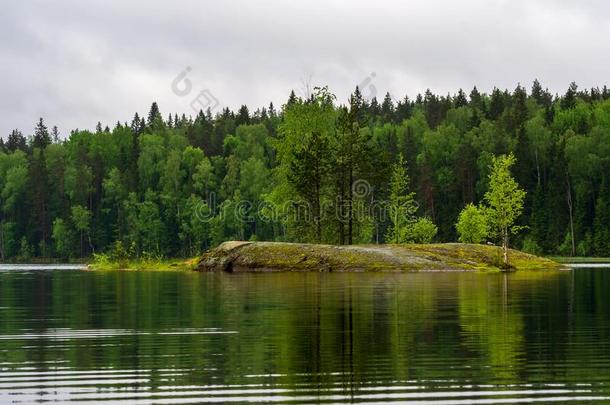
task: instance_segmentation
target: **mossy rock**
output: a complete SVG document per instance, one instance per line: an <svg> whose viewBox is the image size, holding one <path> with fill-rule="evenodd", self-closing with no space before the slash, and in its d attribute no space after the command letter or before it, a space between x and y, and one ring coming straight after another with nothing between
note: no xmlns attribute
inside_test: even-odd
<svg viewBox="0 0 610 405"><path fill-rule="evenodd" d="M429 271L501 271L501 252L499 247L483 245L452 243L444 244L409 245L362 245L342 246L269 242L244 242L230 241L204 253L196 269L202 271L250 272L290 271L341 272L406 272ZM551 260L512 250L509 253L510 270L555 270L563 268L560 264Z"/></svg>

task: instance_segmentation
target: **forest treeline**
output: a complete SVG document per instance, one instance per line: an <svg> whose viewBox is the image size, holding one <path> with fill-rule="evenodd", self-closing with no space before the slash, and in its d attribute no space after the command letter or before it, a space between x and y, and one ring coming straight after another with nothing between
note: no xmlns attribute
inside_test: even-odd
<svg viewBox="0 0 610 405"><path fill-rule="evenodd" d="M130 123L117 122L112 129L98 124L95 131L73 130L65 139L40 119L29 137L16 130L0 142L0 260L25 260L35 257L77 258L103 251L120 250L129 255L190 256L225 240L238 239L342 243L383 243L391 232L392 218L379 210L379 202L396 200L392 183L395 173L405 173L401 188L414 203L412 209L438 241L457 241L456 221L463 208L484 198L493 157L512 153L517 161L512 168L513 176L527 193L520 223L524 228L511 244L534 253L610 256L610 110L610 92L606 87L581 90L573 83L563 95L553 95L536 81L528 92L522 85L511 91L495 89L489 94L460 90L454 95L437 95L430 92L396 101L388 94L381 100L365 100L358 88L343 105L324 87L305 99L292 94L279 110L272 105L252 112L244 105L236 112L226 109L214 115L209 110L192 117L175 114L163 116L154 102L146 116L135 115Z"/></svg>

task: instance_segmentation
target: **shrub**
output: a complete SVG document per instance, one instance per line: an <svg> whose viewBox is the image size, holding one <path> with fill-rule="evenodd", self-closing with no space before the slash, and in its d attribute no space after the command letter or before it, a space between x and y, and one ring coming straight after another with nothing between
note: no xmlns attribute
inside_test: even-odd
<svg viewBox="0 0 610 405"><path fill-rule="evenodd" d="M531 235L527 235L524 240L523 243L522 250L527 253L538 255L542 253L542 249L538 243L536 241Z"/></svg>
<svg viewBox="0 0 610 405"><path fill-rule="evenodd" d="M418 218L415 222L411 224L405 229L406 233L402 239L408 243L428 243L432 242L438 231L437 226L428 218L424 217L422 218Z"/></svg>
<svg viewBox="0 0 610 405"><path fill-rule="evenodd" d="M459 241L465 243L481 243L486 240L489 235L489 222L486 214L483 209L472 204L468 204L460 213L456 226L459 236Z"/></svg>

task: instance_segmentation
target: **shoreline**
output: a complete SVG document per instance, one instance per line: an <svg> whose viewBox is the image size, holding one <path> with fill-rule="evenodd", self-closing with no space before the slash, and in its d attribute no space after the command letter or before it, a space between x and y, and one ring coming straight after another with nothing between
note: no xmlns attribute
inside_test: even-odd
<svg viewBox="0 0 610 405"><path fill-rule="evenodd" d="M82 259L63 261L54 258L33 260L26 262L5 262L0 264L4 266L46 266L50 268L54 266L71 266L93 271L193 271L215 271L220 270L211 268L206 262L212 253L217 259L225 255L229 261L237 251L232 252L233 248L253 244L278 244L303 247L313 249L317 246L322 249L333 248L337 251L346 250L369 250L405 249L428 253L428 259L437 256L442 247L463 246L472 246L476 249L500 249L496 246L478 245L471 245L454 243L423 245L354 245L348 246L316 245L276 242L248 242L230 241L204 252L202 256L192 258L171 258L156 260L131 259L120 261L114 261L110 260L100 261ZM525 264L521 261L520 265L514 270L539 270L542 265L552 263L551 268L565 269L574 268L605 268L610 267L610 258L592 257L536 256L511 249L511 258L516 253L519 258L524 257L531 259L531 263ZM363 271L407 271L430 272L457 271L501 271L501 269L488 262L478 263L480 268L476 268L477 263L471 260L471 264L460 268L451 268L447 269L429 268L405 269L383 269L384 265L380 263L372 266L378 268L365 270L359 268L341 270L354 272ZM266 272L291 271L284 267L282 262L278 268L264 268L254 265L238 267L237 271L258 272ZM328 271L328 266L321 262L321 269L310 269L307 271ZM297 265L292 271L305 271L302 267ZM305 250L296 254L305 254Z"/></svg>
<svg viewBox="0 0 610 405"><path fill-rule="evenodd" d="M99 261L92 261L86 264L86 270L97 271L190 271L195 270L199 257L194 258L178 258L154 260L133 260L113 261L109 260Z"/></svg>

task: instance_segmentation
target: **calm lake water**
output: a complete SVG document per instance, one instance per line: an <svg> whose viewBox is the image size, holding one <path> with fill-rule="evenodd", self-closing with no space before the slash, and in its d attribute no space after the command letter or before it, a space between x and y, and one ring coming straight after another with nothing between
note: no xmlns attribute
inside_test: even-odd
<svg viewBox="0 0 610 405"><path fill-rule="evenodd" d="M369 402L408 401L442 404L593 401L610 401L610 270L586 269L552 273L482 274L201 274L193 272L92 272L67 269L45 270L4 268L0 270L0 403L29 403L45 401L79 403L167 404L209 402Z"/></svg>

